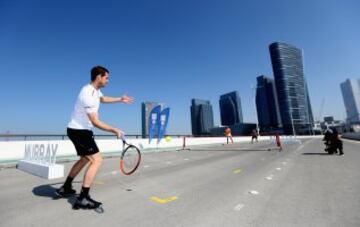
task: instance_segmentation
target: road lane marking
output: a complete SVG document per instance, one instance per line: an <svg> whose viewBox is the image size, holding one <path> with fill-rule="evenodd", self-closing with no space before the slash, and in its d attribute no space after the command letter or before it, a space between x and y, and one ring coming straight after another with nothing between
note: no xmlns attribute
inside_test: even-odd
<svg viewBox="0 0 360 227"><path fill-rule="evenodd" d="M119 172L117 171L110 171L112 172L105 173L100 176L114 175L115 175Z"/></svg>
<svg viewBox="0 0 360 227"><path fill-rule="evenodd" d="M283 169L279 167L277 168L276 169L276 170L281 171Z"/></svg>
<svg viewBox="0 0 360 227"><path fill-rule="evenodd" d="M239 204L234 207L234 211L239 211L246 205L242 204Z"/></svg>
<svg viewBox="0 0 360 227"><path fill-rule="evenodd" d="M259 192L255 190L252 190L248 192L253 195L258 195L259 193Z"/></svg>
<svg viewBox="0 0 360 227"><path fill-rule="evenodd" d="M237 174L241 172L243 170L239 169L236 169L232 172L235 174Z"/></svg>
<svg viewBox="0 0 360 227"><path fill-rule="evenodd" d="M162 199L158 197L152 196L154 197L152 197L149 199L155 202L160 204L164 204L174 201L178 199L179 198L175 196L166 198L164 199Z"/></svg>
<svg viewBox="0 0 360 227"><path fill-rule="evenodd" d="M186 158L183 160L187 161L190 159Z"/></svg>

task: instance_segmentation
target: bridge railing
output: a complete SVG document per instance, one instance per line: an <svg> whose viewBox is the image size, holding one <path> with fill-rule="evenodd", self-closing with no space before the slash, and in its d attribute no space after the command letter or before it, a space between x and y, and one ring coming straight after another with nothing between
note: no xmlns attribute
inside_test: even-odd
<svg viewBox="0 0 360 227"><path fill-rule="evenodd" d="M21 141L36 140L34 141L41 140L67 140L69 139L67 135L65 134L0 134L0 141ZM109 134L96 134L93 136L97 139L115 139L116 137L115 135ZM138 139L142 138L142 135L138 134L126 134L126 137L130 138L134 138ZM174 138L189 137L193 137L190 135L181 135L177 134L175 135L166 135Z"/></svg>

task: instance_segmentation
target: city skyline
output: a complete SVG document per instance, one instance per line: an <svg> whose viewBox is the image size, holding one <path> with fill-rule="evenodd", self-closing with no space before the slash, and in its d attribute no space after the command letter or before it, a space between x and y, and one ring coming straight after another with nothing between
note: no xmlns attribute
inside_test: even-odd
<svg viewBox="0 0 360 227"><path fill-rule="evenodd" d="M344 121L346 114L339 84L347 78L360 78L360 68L357 63L360 56L360 46L354 45L360 38L360 31L358 27L360 2L353 0L338 1L330 0L285 2L277 0L271 2L258 0L246 3L235 1L188 1L172 2L160 0L131 2L127 1L101 3L65 0L61 2L38 1L26 2L16 0L0 2L0 25L2 32L0 39L0 68L3 85L1 107L0 133L64 133L80 88L90 80L90 69L96 65L103 65L110 70L110 84L102 90L104 95L119 96L126 93L136 99L134 105L101 105L99 119L120 128L129 134L141 134L141 103L148 100L157 100L168 104L172 112L167 132L171 134L191 134L191 117L189 113L189 101L194 97L207 100L214 104L214 126L220 125L220 112L218 104L218 95L235 90L240 94L244 122L257 122L253 99L256 77L260 75L273 75L267 46L273 42L286 42L298 47L304 51L304 68L314 120L318 118L323 99L325 100L322 115ZM100 11L105 13L100 17L96 16Z"/></svg>

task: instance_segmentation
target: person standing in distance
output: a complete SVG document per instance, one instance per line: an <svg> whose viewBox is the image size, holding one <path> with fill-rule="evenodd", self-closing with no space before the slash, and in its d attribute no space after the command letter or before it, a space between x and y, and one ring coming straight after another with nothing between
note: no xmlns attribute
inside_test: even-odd
<svg viewBox="0 0 360 227"><path fill-rule="evenodd" d="M134 98L126 95L119 97L112 97L104 96L100 90L108 84L109 80L109 71L105 68L101 66L96 66L91 69L91 82L82 88L77 98L74 109L72 113L70 122L68 123L67 134L72 143L74 144L77 154L80 158L72 167L64 184L60 188L56 190L56 194L61 197L65 197L77 193L72 187L72 181L85 166L87 166L84 176L81 192L73 206L76 209L81 208L94 209L100 206L103 203L91 199L89 192L90 188L101 165L102 157L95 141L92 129L94 126L102 130L114 133L119 139L124 134L122 130L111 126L101 121L98 115L98 111L100 103L120 103L133 104Z"/></svg>
<svg viewBox="0 0 360 227"><path fill-rule="evenodd" d="M230 127L226 127L224 133L227 139L227 144L229 144L229 140L230 138L232 145L234 142L232 136L231 130Z"/></svg>

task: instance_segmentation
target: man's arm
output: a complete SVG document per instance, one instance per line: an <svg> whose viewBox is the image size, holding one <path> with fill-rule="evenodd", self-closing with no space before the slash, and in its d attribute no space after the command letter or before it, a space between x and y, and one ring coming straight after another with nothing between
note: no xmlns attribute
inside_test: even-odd
<svg viewBox="0 0 360 227"><path fill-rule="evenodd" d="M134 99L135 98L125 95L124 95L120 97L116 97L102 96L100 99L100 101L103 103L111 103L120 102L129 104L133 103Z"/></svg>
<svg viewBox="0 0 360 227"><path fill-rule="evenodd" d="M94 113L89 113L87 114L89 118L89 119L94 126L102 130L114 133L118 138L122 138L121 137L124 133L120 129L116 128L113 127L99 120L98 117L97 113L93 112Z"/></svg>

